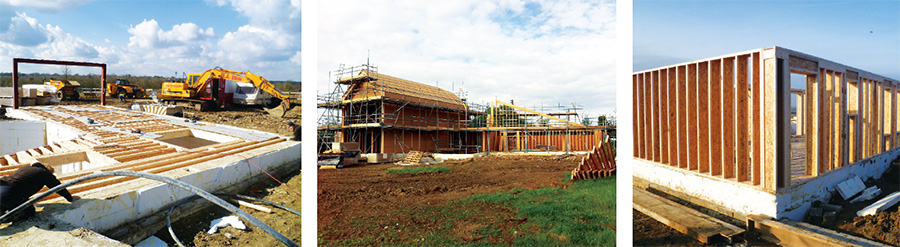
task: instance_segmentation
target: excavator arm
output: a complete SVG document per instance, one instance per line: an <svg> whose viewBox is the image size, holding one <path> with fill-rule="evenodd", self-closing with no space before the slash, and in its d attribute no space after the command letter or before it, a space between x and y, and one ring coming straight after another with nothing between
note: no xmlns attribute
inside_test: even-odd
<svg viewBox="0 0 900 247"><path fill-rule="evenodd" d="M292 108L292 103L290 98L284 94L279 90L273 84L269 82L264 78L260 76L254 74L248 71L242 73L245 77L257 87L262 90L272 95L281 100L279 106L266 110L272 115L283 117L286 112Z"/></svg>

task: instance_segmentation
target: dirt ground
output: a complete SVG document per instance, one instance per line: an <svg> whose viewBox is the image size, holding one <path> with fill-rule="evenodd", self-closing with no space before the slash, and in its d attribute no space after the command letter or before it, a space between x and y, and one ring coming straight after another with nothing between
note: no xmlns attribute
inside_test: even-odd
<svg viewBox="0 0 900 247"><path fill-rule="evenodd" d="M291 121L299 125L301 121L301 107L295 107L286 113L284 118L269 115L266 111L259 107L241 106L233 106L232 108L204 112L200 112L189 109L185 109L186 112L193 113L202 121L264 131L274 133L285 136L291 136L292 132L287 128L287 123ZM107 98L107 105L112 106L126 108L137 102L148 102L150 99L128 99L126 103L119 102L119 99L115 99ZM99 104L99 99L80 99L75 101L67 100L61 102L61 105Z"/></svg>
<svg viewBox="0 0 900 247"><path fill-rule="evenodd" d="M892 193L900 190L900 170L897 164L900 160L895 160L886 173L879 180L871 180L865 181L866 187L875 185L882 189L882 194L873 199L852 204L847 201L842 199L836 192L829 203L842 206L843 210L838 215L838 219L834 222L825 222L808 220L808 222L843 232L897 246L900 245L900 215L897 204L884 212L873 215L865 216L856 216L856 212Z"/></svg>
<svg viewBox="0 0 900 247"><path fill-rule="evenodd" d="M228 211L217 206L214 206L172 223L172 227L180 241L189 246L282 246L281 242L272 237L259 228L252 226L248 221L243 221L249 230L239 230L232 227L220 228L218 232L213 234L206 233L210 226L211 220L230 215ZM250 188L248 192L243 194L280 204L298 211L301 209L301 196L293 192L299 193L301 189L301 177L299 171L282 180L287 186L279 184L273 180L266 184L258 185L254 188ZM250 214L265 223L297 244L301 243L301 217L287 211L267 205L255 203L274 210L271 214L252 209L241 205L240 209ZM165 241L171 246L176 246L167 229L163 229L154 235Z"/></svg>
<svg viewBox="0 0 900 247"><path fill-rule="evenodd" d="M320 245L349 244L361 239L368 239L376 245L416 244L406 240L439 227L448 222L423 221L406 214L409 210L445 205L448 201L476 194L493 193L514 188L535 189L548 186L567 187L562 180L580 160L582 156L570 155L566 156L491 156L458 161L449 161L435 165L448 168L453 172L439 173L412 174L386 173L387 168L401 167L393 164L376 164L350 167L342 169L318 171L318 230ZM505 206L493 205L470 209L489 212L493 215L514 217L515 211ZM466 241L480 240L481 236L473 234L465 228L478 229L479 225L458 224L457 237ZM525 219L508 221L495 230L504 231L512 229L524 223ZM494 243L508 245L513 243L513 239L490 239ZM415 232L401 230L414 228Z"/></svg>

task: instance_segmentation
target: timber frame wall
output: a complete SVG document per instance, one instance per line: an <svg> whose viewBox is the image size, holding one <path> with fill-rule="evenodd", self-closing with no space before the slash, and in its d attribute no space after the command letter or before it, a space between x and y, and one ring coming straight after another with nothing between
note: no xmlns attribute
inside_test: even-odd
<svg viewBox="0 0 900 247"><path fill-rule="evenodd" d="M814 180L821 175L842 167L851 166L900 146L900 120L895 109L900 109L900 84L895 80L813 56L780 47L770 47L633 73L633 102L634 154L635 158L724 180L732 181L772 193ZM806 150L805 175L791 177L791 94L798 94L797 121L797 133L805 138ZM790 89L791 73L806 76L805 89Z"/></svg>

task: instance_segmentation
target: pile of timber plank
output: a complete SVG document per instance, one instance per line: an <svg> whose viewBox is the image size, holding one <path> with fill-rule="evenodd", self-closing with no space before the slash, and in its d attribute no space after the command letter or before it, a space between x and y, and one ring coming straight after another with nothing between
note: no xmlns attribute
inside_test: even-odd
<svg viewBox="0 0 900 247"><path fill-rule="evenodd" d="M410 151L407 155L403 160L402 162L405 163L418 164L421 160L423 156L423 153L419 151Z"/></svg>
<svg viewBox="0 0 900 247"><path fill-rule="evenodd" d="M587 156L583 158L581 162L572 172L571 179L573 180L590 179L595 179L615 175L616 169L616 163L614 153L614 147L607 137L605 141L594 147L592 151Z"/></svg>

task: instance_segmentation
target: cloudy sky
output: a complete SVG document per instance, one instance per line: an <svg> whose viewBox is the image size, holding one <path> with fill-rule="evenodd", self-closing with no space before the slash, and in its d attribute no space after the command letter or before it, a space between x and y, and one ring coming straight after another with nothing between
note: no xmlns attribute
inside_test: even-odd
<svg viewBox="0 0 900 247"><path fill-rule="evenodd" d="M369 54L371 64L377 66L381 73L440 87L456 93L461 88L467 91L471 102L486 103L495 99L508 102L514 98L516 105L528 106L581 104L590 117L613 113L616 95L615 76L615 2L590 0L557 1L505 0L456 0L449 1L320 1L318 7L318 51L317 86L319 93L332 92L334 78L329 78L329 71L337 70L341 64L352 66L364 64Z"/></svg>
<svg viewBox="0 0 900 247"><path fill-rule="evenodd" d="M119 74L170 76L183 72L200 72L217 66L240 71L249 70L270 80L289 80L300 81L300 0L259 1L249 0L165 1L71 0L0 0L0 72L12 72L12 57L99 62L108 64L108 73ZM21 73L41 72L58 73L63 70L60 66L20 65ZM77 73L100 73L96 68L73 69Z"/></svg>
<svg viewBox="0 0 900 247"><path fill-rule="evenodd" d="M673 64L766 47L779 46L833 61L892 78L900 80L900 1L869 0L863 1L716 1L701 0L685 1L635 0L633 7L633 62L635 72Z"/></svg>

